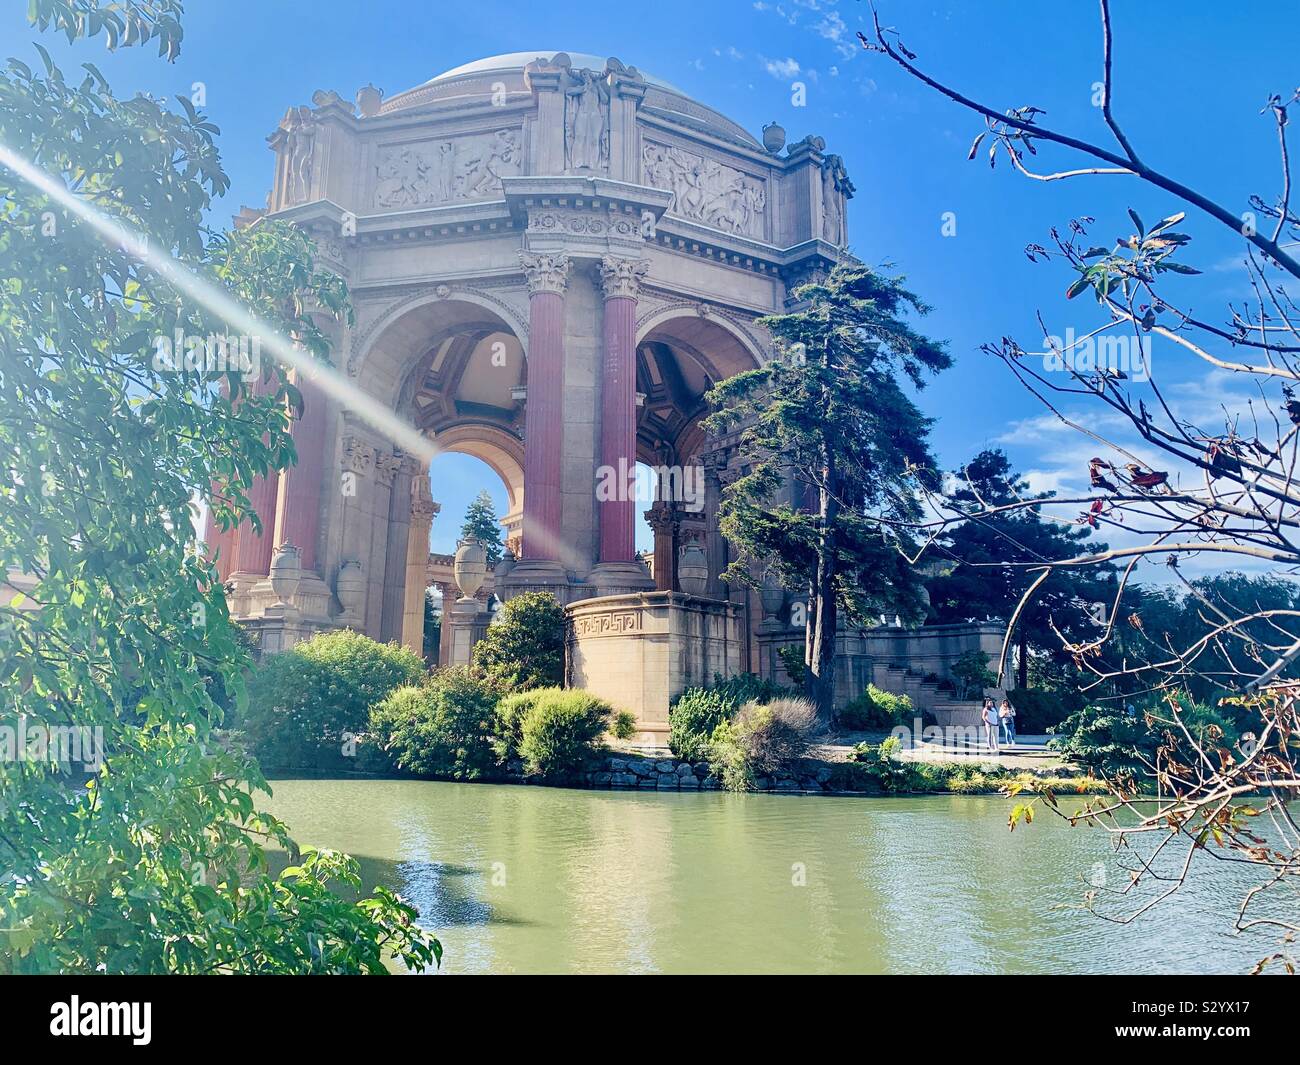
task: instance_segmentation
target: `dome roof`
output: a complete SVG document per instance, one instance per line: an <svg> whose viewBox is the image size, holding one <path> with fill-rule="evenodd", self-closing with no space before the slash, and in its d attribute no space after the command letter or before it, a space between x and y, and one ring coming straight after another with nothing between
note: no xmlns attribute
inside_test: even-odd
<svg viewBox="0 0 1300 1065"><path fill-rule="evenodd" d="M542 49L501 54L467 63L437 75L424 84L431 84L466 75L500 71L521 71L531 62L538 59L547 59L561 53L559 49ZM567 52L573 67L599 70L603 69L607 61L606 57L583 53ZM643 71L638 71L648 84L682 95L678 88Z"/></svg>
<svg viewBox="0 0 1300 1065"><path fill-rule="evenodd" d="M394 95L383 102L378 114L389 115L396 111L428 106L455 106L459 100L483 94L491 82L503 81L510 92L527 92L524 74L527 66L538 59L545 63L560 55L567 56L571 68L603 71L610 59L592 54L543 49L508 53L484 58L450 69L419 85ZM644 104L648 110L665 113L676 122L717 135L750 148L759 148L758 140L746 129L707 105L694 99L672 84L637 69L636 73L645 81L648 89Z"/></svg>

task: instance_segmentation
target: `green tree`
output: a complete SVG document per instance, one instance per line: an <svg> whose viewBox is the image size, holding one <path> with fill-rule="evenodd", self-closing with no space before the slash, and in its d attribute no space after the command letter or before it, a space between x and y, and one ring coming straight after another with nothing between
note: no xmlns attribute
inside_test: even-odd
<svg viewBox="0 0 1300 1065"><path fill-rule="evenodd" d="M461 538L475 537L485 545L488 565L493 567L502 559L504 547L501 527L489 492L485 489L480 491L476 498L469 504L461 529Z"/></svg>
<svg viewBox="0 0 1300 1065"><path fill-rule="evenodd" d="M927 439L930 423L900 385L900 373L919 389L928 375L951 365L943 347L915 331L901 316L909 310L923 314L927 308L898 281L861 266L837 267L825 281L796 289L801 309L762 320L782 349L766 366L734 376L715 387L708 397L715 410L705 425L713 433L741 429L739 440L746 472L725 491L720 526L739 554L723 576L752 583L752 572L773 563L788 587L806 590L808 596L804 688L823 722L829 722L832 710L834 641L841 607L852 620L864 622L883 606L913 618L923 612L918 581L899 549L906 541L891 529L918 516L919 508L909 479L918 471L935 480Z"/></svg>
<svg viewBox="0 0 1300 1065"><path fill-rule="evenodd" d="M504 604L483 638L473 647L472 660L474 667L506 692L564 685L564 618L562 609L553 595L547 592L527 592L513 597Z"/></svg>
<svg viewBox="0 0 1300 1065"><path fill-rule="evenodd" d="M937 546L938 556L955 564L929 580L930 620L939 623L994 619L1009 621L1022 597L1039 575L1029 564L1071 557L1090 551L1105 551L1107 546L1091 540L1089 525L1069 524L1043 516L1041 506L1015 506L1029 500L1051 501L1053 493L1030 493L1027 481L1013 469L1004 451L987 448L954 473L946 501L953 513L979 513L980 517L948 528ZM1014 635L1019 649L1017 687L1028 687L1030 652L1061 656L1061 637L1084 639L1102 631L1084 605L1101 604L1108 613L1116 592L1113 566L1058 569L1038 588L1017 619Z"/></svg>
<svg viewBox="0 0 1300 1065"><path fill-rule="evenodd" d="M212 733L224 713L213 692L241 703L248 660L214 567L196 549L190 500L201 496L226 525L249 514L246 493L254 477L294 461L285 410L298 397L277 371L268 373L265 394L255 395L239 375L156 367L150 338L223 333L223 327L120 245L107 243L41 192L0 170L0 467L0 571L30 574L35 585L0 612L0 713L22 719L27 731L85 728L104 757L87 780L50 752L0 763L0 972L383 972L386 954L423 968L441 949L414 924L415 912L383 888L355 903L335 895L330 882L360 889L357 863L333 852L298 851L283 824L257 811L254 795L268 787L256 763L220 748ZM177 112L145 96L119 101L92 66L70 83L41 49L38 73L15 59L0 74L0 144L45 171L89 205L118 220L321 357L327 348L305 307L347 314L346 292L338 278L313 270L311 241L293 227L271 224L223 236L200 224L213 196L227 189L211 126L186 100ZM105 36L110 46L154 42L170 58L179 51L181 4L175 0L102 4L89 0L34 0L32 20L76 38ZM277 877L268 873L267 843L289 850L294 862Z"/></svg>
<svg viewBox="0 0 1300 1065"><path fill-rule="evenodd" d="M426 671L421 657L409 649L392 643L385 645L349 629L321 633L283 653L267 656L254 671L248 685L248 704L239 720L252 750L262 764L279 769L331 770L345 767L349 737L355 738L366 729L371 708L400 686L417 684Z"/></svg>

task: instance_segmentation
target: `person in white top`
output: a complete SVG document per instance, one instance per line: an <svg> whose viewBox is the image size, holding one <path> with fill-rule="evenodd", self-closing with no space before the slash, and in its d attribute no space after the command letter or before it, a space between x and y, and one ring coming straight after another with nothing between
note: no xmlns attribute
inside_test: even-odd
<svg viewBox="0 0 1300 1065"><path fill-rule="evenodd" d="M984 725L986 742L989 750L995 753L999 751L999 743L998 736L999 722L998 711L992 699L986 698L981 713L981 719Z"/></svg>

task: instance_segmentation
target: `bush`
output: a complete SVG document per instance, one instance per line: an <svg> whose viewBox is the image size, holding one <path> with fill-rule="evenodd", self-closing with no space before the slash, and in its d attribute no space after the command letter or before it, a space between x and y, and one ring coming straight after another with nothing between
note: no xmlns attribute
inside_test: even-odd
<svg viewBox="0 0 1300 1065"><path fill-rule="evenodd" d="M252 750L264 765L285 769L335 770L351 766L341 753L345 734L358 735L366 729L370 709L400 686L416 683L424 673L424 664L417 654L395 644L383 644L349 630L321 633L283 653L269 656L253 670L249 683L248 705L239 724Z"/></svg>
<svg viewBox="0 0 1300 1065"><path fill-rule="evenodd" d="M787 645L778 649L777 653L787 674L795 685L803 685L806 676L805 647L798 645Z"/></svg>
<svg viewBox="0 0 1300 1065"><path fill-rule="evenodd" d="M718 676L712 686L688 689L677 697L669 711L669 746L675 756L686 761L702 761L708 757L711 738L718 725L731 719L742 705L749 701L767 702L787 694L787 689L747 672L724 680Z"/></svg>
<svg viewBox="0 0 1300 1065"><path fill-rule="evenodd" d="M616 712L610 731L615 738L621 740L630 740L637 732L637 725L635 716L629 711L624 710Z"/></svg>
<svg viewBox="0 0 1300 1065"><path fill-rule="evenodd" d="M809 702L798 698L781 698L766 704L750 701L740 708L733 721L724 721L717 726L710 745L710 760L724 787L734 791L750 790L758 777L771 777L789 769L793 764L807 756L812 738L817 730L816 708Z"/></svg>
<svg viewBox="0 0 1300 1065"><path fill-rule="evenodd" d="M558 781L576 774L592 760L601 747L601 739L609 726L612 710L608 703L584 691L549 689L542 692L523 716L520 731L519 753L524 760L526 772L548 781Z"/></svg>
<svg viewBox="0 0 1300 1065"><path fill-rule="evenodd" d="M474 648L472 658L473 666L503 690L517 691L560 686L564 681L564 621L563 610L553 595L545 592L520 593L504 603L497 618Z"/></svg>
<svg viewBox="0 0 1300 1065"><path fill-rule="evenodd" d="M497 760L492 740L497 691L465 667L449 667L435 671L423 686L402 686L371 710L369 725L376 743L385 750L398 768L417 775L474 780L493 773Z"/></svg>
<svg viewBox="0 0 1300 1065"><path fill-rule="evenodd" d="M988 668L989 656L986 652L972 650L961 654L951 668L951 673L956 683L958 691L962 698L971 699L982 699L986 689L997 685L998 677Z"/></svg>
<svg viewBox="0 0 1300 1065"><path fill-rule="evenodd" d="M564 690L557 687L549 687L514 693L501 699L496 706L494 721L494 748L499 760L503 762L519 757L523 720L542 697Z"/></svg>
<svg viewBox="0 0 1300 1065"><path fill-rule="evenodd" d="M889 730L899 725L911 725L915 715L915 710L909 696L890 693L869 684L866 690L857 698L849 703L838 712L837 719L841 728L848 730Z"/></svg>
<svg viewBox="0 0 1300 1065"><path fill-rule="evenodd" d="M1155 762L1158 748L1164 744L1166 733L1172 733L1183 757L1191 753L1179 723L1207 749L1235 746L1241 736L1231 715L1220 708L1180 701L1177 718L1167 702L1154 701L1149 705L1129 713L1123 705L1111 703L1100 706L1084 706L1070 715L1053 730L1057 734L1048 744L1068 758L1103 776L1137 780L1151 775L1150 765Z"/></svg>

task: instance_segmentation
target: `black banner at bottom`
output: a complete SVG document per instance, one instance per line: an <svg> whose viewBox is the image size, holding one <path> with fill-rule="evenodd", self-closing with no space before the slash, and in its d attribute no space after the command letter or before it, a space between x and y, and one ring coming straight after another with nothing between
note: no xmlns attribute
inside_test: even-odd
<svg viewBox="0 0 1300 1065"><path fill-rule="evenodd" d="M841 1045L848 1030L865 1028L910 1035L922 1049L963 1048L992 1040L1042 1037L1073 1051L1126 1045L1200 1042L1230 1053L1235 1044L1296 1038L1296 986L1286 977L1135 977L878 976L840 978L851 986L833 990L822 980L780 979L784 987L731 989L693 1024L683 996L680 979L640 980L634 993L620 980L585 981L580 1015L565 1019L556 994L536 994L534 988L496 989L488 995L477 981L361 978L307 981L276 978L275 987L242 978L109 977L9 977L1 984L7 1035L21 1046L71 1044L77 1050L108 1042L129 1054L195 1050L196 1040L213 1048L254 1045L260 1050L302 1047L305 1038L380 1039L386 1052L409 1045L428 1051L444 1039L459 1042L504 1010L510 1031L522 1032L532 1013L546 1026L580 1024L585 1036L598 1038L604 1030L627 1037L630 1021L640 1030L662 996L662 1017L678 1038L682 1028L705 1035L732 1011L721 1004L779 993L786 1031L767 1013L761 1038L770 1051L785 1046L806 1052L818 1029L829 1045ZM743 1038L745 1007L725 1025ZM840 1023L810 1027L808 1018L838 1015ZM838 1007L848 997L859 1005L847 1013Z"/></svg>

